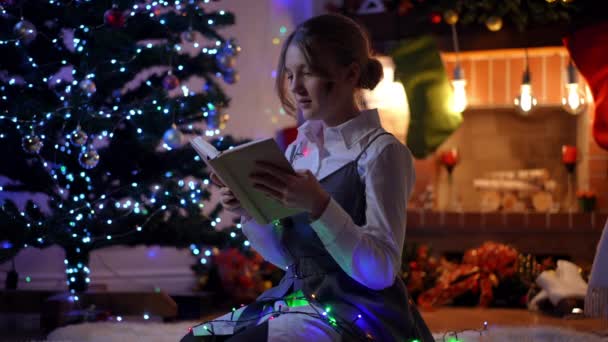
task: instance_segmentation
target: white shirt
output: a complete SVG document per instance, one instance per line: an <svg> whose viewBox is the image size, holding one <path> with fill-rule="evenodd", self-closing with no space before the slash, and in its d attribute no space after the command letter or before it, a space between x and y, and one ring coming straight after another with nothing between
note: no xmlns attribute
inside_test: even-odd
<svg viewBox="0 0 608 342"><path fill-rule="evenodd" d="M367 207L365 226L358 226L333 198L320 217L310 224L328 251L345 272L358 282L373 289L381 289L392 285L401 265L401 255L405 238L406 212L406 203L414 183L415 177L412 158L408 149L392 136L385 134L373 142L359 160L358 167L360 177L365 182ZM371 139L383 131L377 111L362 111L358 116L336 127L328 127L319 121L309 121L299 127L297 140L288 146L285 156L290 157L291 150L297 145L299 153L293 163L294 169L309 169L320 179L355 159ZM322 320L313 317L324 309L312 302L307 306L293 308L292 312L269 320L269 316L262 316L258 323L269 321L268 340L280 342L330 342L342 340L338 332ZM293 263L281 242L281 230L271 225L259 225L253 219L247 220L242 219L242 229L254 248L268 261L282 268ZM245 306L235 312L226 314L193 329L195 336L211 335L204 327L210 328L217 334L231 334ZM275 303L275 311L290 310L281 300ZM305 329L293 329L304 325Z"/></svg>
<svg viewBox="0 0 608 342"><path fill-rule="evenodd" d="M362 226L356 225L350 216L333 198L320 217L311 224L312 229L316 232L326 248L343 270L358 282L372 289L378 290L391 286L399 273L406 228L406 205L415 181L415 173L411 154L407 148L391 135L383 135L373 142L359 160L358 171L366 190L366 224ZM320 180L356 158L371 139L383 131L377 110L366 110L349 121L334 127L328 127L322 121L310 120L299 126L297 139L285 149L288 158L293 148L297 148L297 154L292 166L297 170L309 169ZM260 225L252 219L242 221L243 231L250 241L252 246L268 261L283 269L293 263L281 242L280 230L270 225Z"/></svg>

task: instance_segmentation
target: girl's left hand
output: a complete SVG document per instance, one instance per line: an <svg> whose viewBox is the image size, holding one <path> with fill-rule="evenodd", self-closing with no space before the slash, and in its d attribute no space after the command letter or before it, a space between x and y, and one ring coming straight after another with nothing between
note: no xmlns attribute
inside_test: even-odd
<svg viewBox="0 0 608 342"><path fill-rule="evenodd" d="M316 218L320 217L329 202L330 196L322 187L310 170L296 170L295 174L271 164L263 162L256 162L256 167L250 177L254 183L254 187L288 207L304 209L311 213L311 217Z"/></svg>

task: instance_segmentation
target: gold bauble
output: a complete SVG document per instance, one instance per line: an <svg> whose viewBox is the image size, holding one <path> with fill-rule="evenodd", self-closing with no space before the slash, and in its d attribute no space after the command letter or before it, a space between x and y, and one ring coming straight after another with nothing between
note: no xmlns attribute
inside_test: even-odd
<svg viewBox="0 0 608 342"><path fill-rule="evenodd" d="M485 22L486 26L490 31L495 32L501 30L502 26L503 26L503 22L501 17L494 16L490 16Z"/></svg>
<svg viewBox="0 0 608 342"><path fill-rule="evenodd" d="M557 0L546 0L547 3L553 3Z"/></svg>
<svg viewBox="0 0 608 342"><path fill-rule="evenodd" d="M447 10L444 14L443 16L444 20L447 24L452 25L457 23L459 19L458 13L453 10Z"/></svg>

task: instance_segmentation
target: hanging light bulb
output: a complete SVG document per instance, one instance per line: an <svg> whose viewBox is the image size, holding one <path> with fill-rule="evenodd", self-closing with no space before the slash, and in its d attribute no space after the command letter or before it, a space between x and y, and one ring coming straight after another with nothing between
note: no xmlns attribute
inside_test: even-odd
<svg viewBox="0 0 608 342"><path fill-rule="evenodd" d="M578 78L576 73L576 69L571 61L570 61L567 68L567 73L566 96L562 98L562 104L564 109L569 113L574 115L578 114L582 112L586 109L586 102L585 95L578 83Z"/></svg>
<svg viewBox="0 0 608 342"><path fill-rule="evenodd" d="M467 100L467 96L465 87L466 85L466 81L463 76L463 72L461 67L458 62L454 70L454 77L452 81L452 84L454 92L453 105L453 109L457 112L462 113L466 108L468 104Z"/></svg>
<svg viewBox="0 0 608 342"><path fill-rule="evenodd" d="M458 38L456 29L455 22L451 26L454 49L456 56L456 63L453 76L452 84L454 93L453 94L453 108L456 112L461 113L466 109L467 105L467 99L465 87L466 85L466 81L464 78L463 71L461 67L458 55L459 53L459 49Z"/></svg>
<svg viewBox="0 0 608 342"><path fill-rule="evenodd" d="M528 54L526 49L526 54L525 56L526 62L522 83L520 89L520 93L514 100L515 107L519 114L523 116L529 115L532 110L537 104L537 100L532 94L531 81L531 77L528 65Z"/></svg>

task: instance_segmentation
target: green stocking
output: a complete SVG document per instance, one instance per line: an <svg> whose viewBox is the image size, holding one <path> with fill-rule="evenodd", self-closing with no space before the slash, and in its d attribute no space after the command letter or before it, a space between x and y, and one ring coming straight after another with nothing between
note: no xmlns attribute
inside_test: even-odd
<svg viewBox="0 0 608 342"><path fill-rule="evenodd" d="M407 139L408 146L416 158L424 158L435 151L460 125L462 121L462 115L452 109L453 91L435 43L431 36L423 36L403 41L401 45L391 53L395 63L395 78L403 83L408 100L411 116Z"/></svg>

